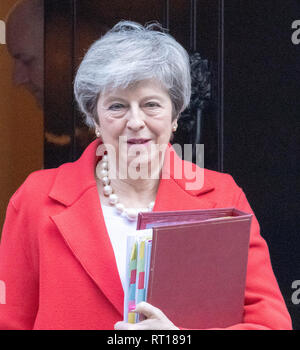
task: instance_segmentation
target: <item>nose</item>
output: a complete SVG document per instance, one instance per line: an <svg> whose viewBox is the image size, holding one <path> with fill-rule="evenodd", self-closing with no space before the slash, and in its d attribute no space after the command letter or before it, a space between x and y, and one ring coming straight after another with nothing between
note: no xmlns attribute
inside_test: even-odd
<svg viewBox="0 0 300 350"><path fill-rule="evenodd" d="M127 127L132 130L135 131L137 131L143 128L144 128L145 124L144 119L144 112L137 106L132 106L128 112L127 119Z"/></svg>
<svg viewBox="0 0 300 350"><path fill-rule="evenodd" d="M29 78L28 69L24 63L19 60L16 60L15 62L13 76L13 80L14 84L18 86L21 85L25 84L29 82Z"/></svg>

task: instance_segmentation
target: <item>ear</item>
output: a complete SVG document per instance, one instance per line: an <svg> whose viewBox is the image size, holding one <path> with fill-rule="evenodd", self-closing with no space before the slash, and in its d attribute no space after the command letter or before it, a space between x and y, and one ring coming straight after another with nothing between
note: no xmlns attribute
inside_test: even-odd
<svg viewBox="0 0 300 350"><path fill-rule="evenodd" d="M172 125L172 130L174 133L177 129L178 125L177 118L173 120Z"/></svg>
<svg viewBox="0 0 300 350"><path fill-rule="evenodd" d="M100 129L100 125L96 122L94 118L93 119L93 125L95 130Z"/></svg>

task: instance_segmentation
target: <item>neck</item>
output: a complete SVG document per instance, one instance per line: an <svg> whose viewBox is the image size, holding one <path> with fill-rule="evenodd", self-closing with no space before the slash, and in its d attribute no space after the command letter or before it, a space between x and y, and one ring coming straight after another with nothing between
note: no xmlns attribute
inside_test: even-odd
<svg viewBox="0 0 300 350"><path fill-rule="evenodd" d="M137 208L142 207L147 207L151 201L155 201L156 195L158 189L159 183L159 179L139 179L135 180L129 179L116 179L111 180L111 185L123 204L127 207L133 207Z"/></svg>
<svg viewBox="0 0 300 350"><path fill-rule="evenodd" d="M127 207L132 207L136 208L148 206L150 202L155 201L160 179L160 174L163 161L160 157L155 158L156 161L146 161L144 162L140 159L134 159L129 162L127 161L122 162L122 157L118 163L108 153L109 174L110 184L122 203Z"/></svg>
<svg viewBox="0 0 300 350"><path fill-rule="evenodd" d="M160 178L160 171L158 167L156 173L152 172L152 177L148 176L142 176L141 172L135 172L133 177L131 173L123 173L115 169L108 166L108 158L103 159L97 164L95 176L97 180L97 185L102 204L106 205L110 205L111 201L116 199L110 198L109 194L112 193L117 196L117 202L121 202L123 206L130 208L146 208L153 204L150 202L155 202L156 194L158 189Z"/></svg>

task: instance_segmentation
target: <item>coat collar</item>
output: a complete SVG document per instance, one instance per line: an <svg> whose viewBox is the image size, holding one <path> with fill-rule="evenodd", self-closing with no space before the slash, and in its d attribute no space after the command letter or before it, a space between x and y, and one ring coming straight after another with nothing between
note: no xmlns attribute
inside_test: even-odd
<svg viewBox="0 0 300 350"><path fill-rule="evenodd" d="M96 150L100 143L99 140L95 140L89 145L78 160L73 163L67 163L58 168L58 172L53 185L49 194L51 198L58 201L67 206L68 206L75 202L81 195L83 193L90 188L96 186L95 178L94 174L96 165L100 157L96 155ZM194 164L182 161L170 144L169 143L166 153L163 170L163 174L165 174L166 179L170 178L171 180L176 182L181 189L193 196L197 196L211 191L215 188L210 182L207 175L205 177L206 170L197 168ZM204 179L203 184L199 188L193 189L188 188L189 179L192 178L192 175L196 170L200 177ZM178 176L178 167L184 168L183 172L183 176ZM166 181L161 181L160 185ZM181 165L185 164L186 168ZM199 173L203 170L203 174Z"/></svg>
<svg viewBox="0 0 300 350"><path fill-rule="evenodd" d="M123 303L124 295L112 246L107 232L99 198L94 174L96 165L99 157L95 154L100 141L96 140L87 147L82 155L76 162L63 164L58 170L49 194L52 199L62 204L66 207L58 214L51 217L67 244L86 272L101 290L106 297L121 315L123 314ZM211 208L215 206L214 202L205 200L204 196L201 202L199 196L213 190L213 186L205 176L203 187L196 189L186 189L187 180L178 178L174 173L174 168L183 162L177 155L170 144L167 151L155 204L154 211ZM193 165L191 171L196 170Z"/></svg>

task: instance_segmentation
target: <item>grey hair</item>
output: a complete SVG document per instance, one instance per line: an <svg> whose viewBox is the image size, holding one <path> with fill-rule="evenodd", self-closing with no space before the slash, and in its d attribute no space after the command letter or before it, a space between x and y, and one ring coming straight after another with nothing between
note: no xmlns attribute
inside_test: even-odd
<svg viewBox="0 0 300 350"><path fill-rule="evenodd" d="M74 92L79 108L85 116L85 121L88 126L94 127L97 119L97 102L100 94L120 87L125 88L139 81L150 79L157 79L167 90L173 105L173 119L177 117L189 104L191 92L191 82L189 56L185 49L170 35L166 33L158 22L143 25L130 21L119 21L114 27L98 40L94 42L85 55L77 71L74 83Z"/></svg>

